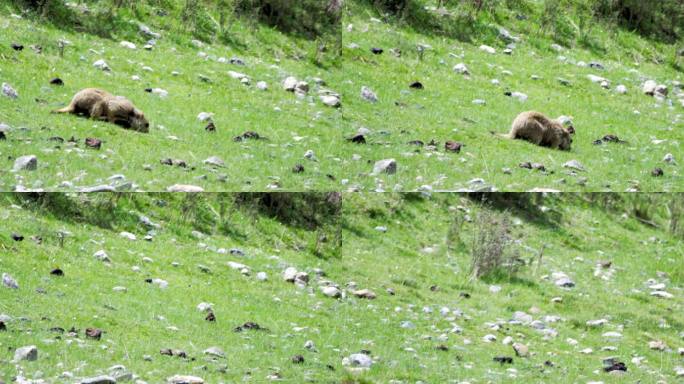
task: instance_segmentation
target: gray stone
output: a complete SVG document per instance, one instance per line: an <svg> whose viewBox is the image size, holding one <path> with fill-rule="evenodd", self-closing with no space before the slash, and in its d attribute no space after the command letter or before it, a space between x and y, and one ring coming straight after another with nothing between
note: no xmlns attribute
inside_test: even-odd
<svg viewBox="0 0 684 384"><path fill-rule="evenodd" d="M36 346L32 345L31 346L27 346L16 349L14 356L14 362L18 362L23 360L30 361L36 361L38 358L38 350Z"/></svg>
<svg viewBox="0 0 684 384"><path fill-rule="evenodd" d="M18 92L8 84L6 83L2 83L2 91L3 95L12 99L14 99L18 98Z"/></svg>
<svg viewBox="0 0 684 384"><path fill-rule="evenodd" d="M13 289L18 289L19 287L17 281L10 275L6 273L2 273L2 282L5 287Z"/></svg>
<svg viewBox="0 0 684 384"><path fill-rule="evenodd" d="M369 88L365 86L364 85L361 89L361 97L365 100L374 103L378 101L377 95Z"/></svg>
<svg viewBox="0 0 684 384"><path fill-rule="evenodd" d="M364 368L369 368L372 366L373 362L370 356L360 353L356 353L358 354L353 354L343 359L343 365L348 366Z"/></svg>
<svg viewBox="0 0 684 384"><path fill-rule="evenodd" d="M15 160L13 168L14 171L31 170L36 170L38 162L36 155L26 155L20 157Z"/></svg>
<svg viewBox="0 0 684 384"><path fill-rule="evenodd" d="M395 159L385 159L375 162L372 174L374 175L378 175L382 173L395 174L397 170L397 163Z"/></svg>

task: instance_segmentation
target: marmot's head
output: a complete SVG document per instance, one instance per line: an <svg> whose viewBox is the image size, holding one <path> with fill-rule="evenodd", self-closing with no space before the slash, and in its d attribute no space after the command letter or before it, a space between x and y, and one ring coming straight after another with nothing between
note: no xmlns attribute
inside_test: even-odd
<svg viewBox="0 0 684 384"><path fill-rule="evenodd" d="M560 125L559 130L561 135L560 140L559 148L562 150L570 150L572 142L572 136L574 135L575 131L571 117L562 116L557 119Z"/></svg>
<svg viewBox="0 0 684 384"><path fill-rule="evenodd" d="M572 137L574 133L574 128L571 126L568 128L561 127L560 131L560 139L559 148L562 150L570 150L571 148L572 140L573 142Z"/></svg>
<svg viewBox="0 0 684 384"><path fill-rule="evenodd" d="M145 133L149 133L149 123L145 116L143 112L136 108L133 108L129 113L128 120L131 128L137 131Z"/></svg>

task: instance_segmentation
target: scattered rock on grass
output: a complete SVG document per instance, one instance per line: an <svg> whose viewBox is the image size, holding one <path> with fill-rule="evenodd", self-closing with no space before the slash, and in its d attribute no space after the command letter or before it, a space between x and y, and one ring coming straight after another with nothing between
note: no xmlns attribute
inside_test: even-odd
<svg viewBox="0 0 684 384"><path fill-rule="evenodd" d="M27 346L15 349L14 360L12 360L16 363L24 360L27 361L36 361L38 358L38 348L34 345L30 345L32 346Z"/></svg>
<svg viewBox="0 0 684 384"><path fill-rule="evenodd" d="M16 159L14 163L13 170L16 171L28 170L31 171L37 169L38 161L37 157L34 155L25 155L27 156L22 156Z"/></svg>

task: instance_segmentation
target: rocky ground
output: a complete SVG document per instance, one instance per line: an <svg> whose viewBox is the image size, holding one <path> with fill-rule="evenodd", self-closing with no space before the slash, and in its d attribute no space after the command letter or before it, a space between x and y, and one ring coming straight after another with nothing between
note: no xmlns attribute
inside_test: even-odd
<svg viewBox="0 0 684 384"><path fill-rule="evenodd" d="M81 212L37 206L5 194L0 205L3 228L0 235L2 284L0 295L2 347L0 381L23 383L81 383L150 382L189 383L252 382L427 383L436 382L473 383L517 381L599 383L632 381L674 383L684 375L683 290L684 276L681 240L660 229L649 228L628 213L606 211L595 204L549 197L524 210L500 211L462 195L346 195L340 224L344 235L338 257L331 247L321 253L311 243L321 241L321 230L306 230L235 206L225 209L228 227L194 213L218 208L219 200L194 201L192 210L187 199L168 195L121 197L113 204L80 196ZM470 243L480 216L486 213L510 219L512 247L519 252L520 266L516 274L473 279L469 271ZM115 219L99 224L92 213L107 209Z"/></svg>

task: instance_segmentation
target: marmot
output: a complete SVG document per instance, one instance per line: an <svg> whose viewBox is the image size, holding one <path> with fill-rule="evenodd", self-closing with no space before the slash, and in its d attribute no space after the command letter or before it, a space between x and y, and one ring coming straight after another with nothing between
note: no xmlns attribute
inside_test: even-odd
<svg viewBox="0 0 684 384"><path fill-rule="evenodd" d="M529 141L537 145L548 147L555 149L570 150L572 142L572 136L575 132L574 128L567 118L550 119L538 112L529 111L521 113L517 116L512 125L510 133L503 136L513 139L520 139Z"/></svg>
<svg viewBox="0 0 684 384"><path fill-rule="evenodd" d="M125 128L134 130L145 133L149 132L149 123L145 117L143 112L138 109L127 99L121 96L114 96L107 92L99 89L89 88L77 93L67 107L52 112L55 113L70 113L80 115L84 115L97 120L107 121L121 126Z"/></svg>

